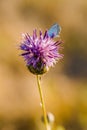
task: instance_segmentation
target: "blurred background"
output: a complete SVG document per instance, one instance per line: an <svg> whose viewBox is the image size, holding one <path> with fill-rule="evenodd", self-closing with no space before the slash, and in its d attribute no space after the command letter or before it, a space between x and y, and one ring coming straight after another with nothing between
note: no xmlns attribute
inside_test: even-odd
<svg viewBox="0 0 87 130"><path fill-rule="evenodd" d="M40 29L44 30L51 27L55 23L59 23L62 29L61 34L61 38L64 42L63 47L65 48L60 52L64 54L63 60L59 61L54 68L51 68L49 72L42 76L42 87L46 104L47 112L52 112L55 117L55 122L52 126L54 130L87 130L87 0L43 0L45 1L37 0L0 0L0 130L44 130L44 125L41 121L42 111L40 107L40 102L38 90L37 86L36 77L29 72L26 67L23 59L19 56L20 52L18 49L18 45L20 44L21 38L21 34L27 32L32 35L32 30L36 28L36 29Z"/></svg>

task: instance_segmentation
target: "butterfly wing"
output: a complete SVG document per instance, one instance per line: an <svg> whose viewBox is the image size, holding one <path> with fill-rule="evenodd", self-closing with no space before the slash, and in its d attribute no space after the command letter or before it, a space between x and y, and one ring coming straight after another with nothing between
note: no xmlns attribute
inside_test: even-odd
<svg viewBox="0 0 87 130"><path fill-rule="evenodd" d="M61 30L61 28L58 24L54 24L48 31L48 36L52 37L50 38L57 37L58 36Z"/></svg>

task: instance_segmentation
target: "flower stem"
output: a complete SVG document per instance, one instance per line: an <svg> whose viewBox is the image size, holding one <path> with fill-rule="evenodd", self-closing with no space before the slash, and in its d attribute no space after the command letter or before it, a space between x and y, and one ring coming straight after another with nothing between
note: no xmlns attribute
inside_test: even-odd
<svg viewBox="0 0 87 130"><path fill-rule="evenodd" d="M44 100L42 91L40 83L40 78L41 78L38 74L37 76L37 81L39 93L40 95L41 105L43 113L44 120L46 128L46 130L48 130L48 124L46 112Z"/></svg>

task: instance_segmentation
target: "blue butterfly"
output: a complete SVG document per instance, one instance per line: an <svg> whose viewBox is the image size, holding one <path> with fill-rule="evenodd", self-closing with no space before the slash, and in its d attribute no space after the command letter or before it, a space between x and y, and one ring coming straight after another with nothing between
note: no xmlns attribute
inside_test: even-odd
<svg viewBox="0 0 87 130"><path fill-rule="evenodd" d="M61 30L61 28L58 24L54 24L48 31L48 36L52 37L50 38L58 37Z"/></svg>

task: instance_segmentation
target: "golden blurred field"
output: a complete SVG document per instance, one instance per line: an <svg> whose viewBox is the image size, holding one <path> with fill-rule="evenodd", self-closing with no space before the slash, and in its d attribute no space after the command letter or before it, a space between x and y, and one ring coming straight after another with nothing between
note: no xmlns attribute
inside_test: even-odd
<svg viewBox="0 0 87 130"><path fill-rule="evenodd" d="M47 111L51 112L55 115L55 119L54 130L87 130L87 28L86 30L87 24L87 0L65 0L46 0L42 1L38 0L0 0L0 130L44 130L44 126L40 119L42 114L42 110L41 110L39 102L40 102L38 90L36 81L36 77L30 73L27 69L23 60L20 56L20 51L18 50L18 46L21 40L21 34L27 32L32 35L33 29L42 29L43 31L48 28L56 22L60 24L62 29L61 34L61 38L64 42L63 47L65 48L60 52L65 54L63 60L59 61L54 68L51 68L49 72L42 76L42 87L44 94L46 105Z"/></svg>

